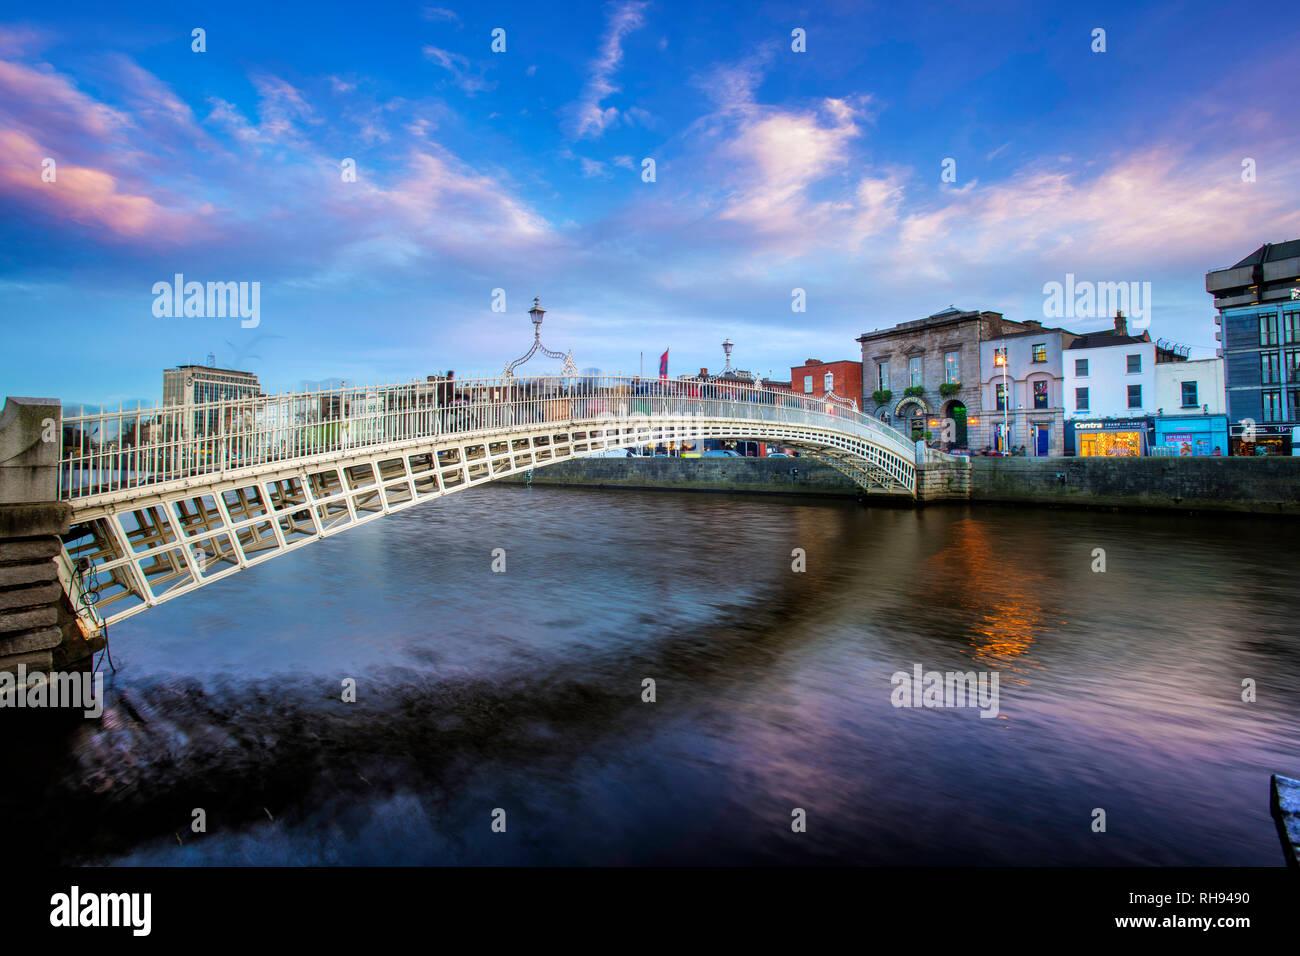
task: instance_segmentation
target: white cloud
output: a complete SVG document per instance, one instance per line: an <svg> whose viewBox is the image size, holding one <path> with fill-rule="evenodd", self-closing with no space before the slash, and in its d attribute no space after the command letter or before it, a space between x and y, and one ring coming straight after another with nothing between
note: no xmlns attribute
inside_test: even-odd
<svg viewBox="0 0 1300 956"><path fill-rule="evenodd" d="M643 25L647 2L620 3L612 9L599 53L590 65L590 72L578 101L569 108L569 133L575 138L597 138L618 121L620 113L616 107L603 107L603 101L621 89L612 81L623 58L622 44L625 37Z"/></svg>

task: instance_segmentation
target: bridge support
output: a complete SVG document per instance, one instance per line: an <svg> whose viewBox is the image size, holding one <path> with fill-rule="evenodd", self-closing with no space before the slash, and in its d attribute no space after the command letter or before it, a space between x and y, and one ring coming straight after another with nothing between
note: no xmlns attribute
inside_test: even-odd
<svg viewBox="0 0 1300 956"><path fill-rule="evenodd" d="M971 459L961 456L946 456L942 459L937 459L918 450L918 460L916 468L916 503L918 507L940 500L969 500L971 492Z"/></svg>
<svg viewBox="0 0 1300 956"><path fill-rule="evenodd" d="M72 507L59 500L58 483L61 431L61 407L58 399L8 398L0 415L0 671L17 672L20 665L29 673L86 669L93 653L60 580L60 559L65 559L61 536L69 530Z"/></svg>

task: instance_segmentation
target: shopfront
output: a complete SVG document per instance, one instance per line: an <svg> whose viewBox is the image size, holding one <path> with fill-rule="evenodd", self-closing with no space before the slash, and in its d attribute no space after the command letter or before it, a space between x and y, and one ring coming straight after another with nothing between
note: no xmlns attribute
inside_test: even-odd
<svg viewBox="0 0 1300 956"><path fill-rule="evenodd" d="M1230 426L1229 453L1234 456L1262 456L1291 455L1293 451L1293 437L1291 425L1249 424L1236 423Z"/></svg>
<svg viewBox="0 0 1300 956"><path fill-rule="evenodd" d="M1066 423L1066 452L1075 454L1081 457L1139 457L1149 454L1153 426L1150 417L1129 419L1072 420Z"/></svg>
<svg viewBox="0 0 1300 956"><path fill-rule="evenodd" d="M1175 416L1159 417L1155 419L1155 438L1154 451L1158 454L1181 457L1227 455L1229 450L1227 417L1209 415L1205 416Z"/></svg>

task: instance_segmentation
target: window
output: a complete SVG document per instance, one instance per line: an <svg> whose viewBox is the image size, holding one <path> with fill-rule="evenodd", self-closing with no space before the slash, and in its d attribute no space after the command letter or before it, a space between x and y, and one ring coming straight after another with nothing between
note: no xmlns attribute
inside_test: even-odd
<svg viewBox="0 0 1300 956"><path fill-rule="evenodd" d="M1271 346L1279 344L1278 337L1278 318L1276 312L1262 313L1258 315L1260 331L1260 346Z"/></svg>
<svg viewBox="0 0 1300 956"><path fill-rule="evenodd" d="M1300 390L1293 389L1289 391L1290 411L1289 421L1295 421L1300 415Z"/></svg>
<svg viewBox="0 0 1300 956"><path fill-rule="evenodd" d="M1127 356L1127 372L1131 374L1141 372L1141 354Z"/></svg>
<svg viewBox="0 0 1300 956"><path fill-rule="evenodd" d="M1181 384L1181 406L1184 408L1195 407L1199 405L1198 394L1198 383L1195 381L1183 381Z"/></svg>
<svg viewBox="0 0 1300 956"><path fill-rule="evenodd" d="M1261 370L1261 384L1281 384L1281 357L1279 352L1265 352L1260 354Z"/></svg>
<svg viewBox="0 0 1300 956"><path fill-rule="evenodd" d="M889 390L889 366L888 362L882 362L878 364L878 388L881 390Z"/></svg>
<svg viewBox="0 0 1300 956"><path fill-rule="evenodd" d="M807 394L811 394L813 390L812 381L812 376L807 374L804 378L804 386L803 391Z"/></svg>
<svg viewBox="0 0 1300 956"><path fill-rule="evenodd" d="M1044 409L1048 407L1049 396L1048 393L1048 382L1044 381L1037 381L1033 383L1033 407L1036 409Z"/></svg>
<svg viewBox="0 0 1300 956"><path fill-rule="evenodd" d="M1284 420L1284 416L1282 404L1282 394L1280 390L1266 390L1262 392L1263 406L1263 421L1268 422L1275 422Z"/></svg>
<svg viewBox="0 0 1300 956"><path fill-rule="evenodd" d="M1133 409L1142 407L1142 385L1130 385L1128 388L1128 408Z"/></svg>
<svg viewBox="0 0 1300 956"><path fill-rule="evenodd" d="M1285 352L1285 364L1287 379L1287 383L1293 383L1300 382L1300 350L1292 349Z"/></svg>
<svg viewBox="0 0 1300 956"><path fill-rule="evenodd" d="M923 360L921 356L915 356L909 359L908 368L909 386L922 386L922 380Z"/></svg>
<svg viewBox="0 0 1300 956"><path fill-rule="evenodd" d="M1006 348L995 348L993 353L994 357L994 365L998 367L1006 366Z"/></svg>
<svg viewBox="0 0 1300 956"><path fill-rule="evenodd" d="M1032 346L1033 362L1038 363L1042 363L1047 361L1047 352L1045 344L1035 344Z"/></svg>
<svg viewBox="0 0 1300 956"><path fill-rule="evenodd" d="M1292 311L1283 312L1282 323L1283 340L1285 344L1291 344L1300 343L1300 311Z"/></svg>
<svg viewBox="0 0 1300 956"><path fill-rule="evenodd" d="M1089 363L1087 359L1075 359L1075 375L1078 377L1087 377L1089 373Z"/></svg>
<svg viewBox="0 0 1300 956"><path fill-rule="evenodd" d="M996 410L1001 411L1006 410L1006 395L1005 386L1001 383L996 383L995 387L996 405Z"/></svg>
<svg viewBox="0 0 1300 956"><path fill-rule="evenodd" d="M945 383L960 383L960 376L959 351L950 351L944 354Z"/></svg>
<svg viewBox="0 0 1300 956"><path fill-rule="evenodd" d="M1076 388L1076 409L1084 411L1089 410L1089 388Z"/></svg>
<svg viewBox="0 0 1300 956"><path fill-rule="evenodd" d="M834 393L834 374L829 372L824 375L824 391L827 393Z"/></svg>

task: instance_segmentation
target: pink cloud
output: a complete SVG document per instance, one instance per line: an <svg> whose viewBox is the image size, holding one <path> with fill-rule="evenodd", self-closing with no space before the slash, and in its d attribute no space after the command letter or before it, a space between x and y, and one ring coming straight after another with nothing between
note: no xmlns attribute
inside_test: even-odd
<svg viewBox="0 0 1300 956"><path fill-rule="evenodd" d="M47 183L42 180L42 162L49 153L25 133L14 130L0 130L0 190L10 197L28 203L53 217L105 228L119 235L133 237L148 234L155 237L174 238L188 222L188 218L168 211L146 196L119 191L117 179L104 170L68 164L56 164L55 181Z"/></svg>

